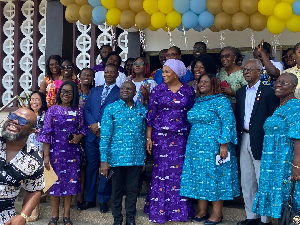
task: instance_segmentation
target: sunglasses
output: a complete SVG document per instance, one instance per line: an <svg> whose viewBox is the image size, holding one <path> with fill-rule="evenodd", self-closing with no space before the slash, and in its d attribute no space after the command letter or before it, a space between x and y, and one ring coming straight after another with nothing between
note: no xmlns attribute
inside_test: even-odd
<svg viewBox="0 0 300 225"><path fill-rule="evenodd" d="M65 69L69 70L73 69L73 66L69 65L67 66L61 66L61 70L65 70Z"/></svg>
<svg viewBox="0 0 300 225"><path fill-rule="evenodd" d="M27 123L31 125L33 127L35 127L33 124L26 119L15 114L16 113L10 112L7 118L10 120L17 120L18 118L18 124L22 126L26 125Z"/></svg>
<svg viewBox="0 0 300 225"><path fill-rule="evenodd" d="M135 62L134 61L133 66L138 66L136 65L143 66L144 64L144 62L137 62L139 63Z"/></svg>
<svg viewBox="0 0 300 225"><path fill-rule="evenodd" d="M170 57L174 57L180 54L176 53L167 53L164 55L168 58Z"/></svg>
<svg viewBox="0 0 300 225"><path fill-rule="evenodd" d="M274 81L273 84L274 85L280 84L282 86L287 86L294 85L283 81Z"/></svg>
<svg viewBox="0 0 300 225"><path fill-rule="evenodd" d="M196 51L200 51L205 49L202 47L194 47L193 50Z"/></svg>

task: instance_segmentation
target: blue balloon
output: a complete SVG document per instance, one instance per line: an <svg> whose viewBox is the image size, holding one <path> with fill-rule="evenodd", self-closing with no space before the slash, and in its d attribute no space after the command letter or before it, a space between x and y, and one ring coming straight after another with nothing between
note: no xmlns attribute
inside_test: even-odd
<svg viewBox="0 0 300 225"><path fill-rule="evenodd" d="M102 25L104 23L100 23L96 21L93 19L92 18L92 22L96 25L99 26L97 25Z"/></svg>
<svg viewBox="0 0 300 225"><path fill-rule="evenodd" d="M106 19L106 15L107 11L103 6L97 6L93 9L92 14L92 19L98 23L102 24L104 23Z"/></svg>
<svg viewBox="0 0 300 225"><path fill-rule="evenodd" d="M182 15L182 24L187 28L191 28L195 27L198 23L198 17L196 13L195 15L195 13L191 11L188 11Z"/></svg>
<svg viewBox="0 0 300 225"><path fill-rule="evenodd" d="M190 3L190 7L191 11L192 11L197 14L199 15L200 14L204 11L206 10L206 0L191 0Z"/></svg>
<svg viewBox="0 0 300 225"><path fill-rule="evenodd" d="M95 8L97 6L102 6L101 1L102 0L88 0L88 2L91 6Z"/></svg>
<svg viewBox="0 0 300 225"><path fill-rule="evenodd" d="M179 27L177 27L178 30L182 32L185 30L186 31L190 30L188 29L190 28L183 27L182 23Z"/></svg>
<svg viewBox="0 0 300 225"><path fill-rule="evenodd" d="M214 15L211 13L207 11L205 11L201 13L198 18L199 26L200 24L203 28L207 28L212 26L214 22Z"/></svg>
<svg viewBox="0 0 300 225"><path fill-rule="evenodd" d="M176 11L181 14L183 14L189 10L190 6L190 1L188 0L174 0L173 2L173 6L175 10Z"/></svg>
<svg viewBox="0 0 300 225"><path fill-rule="evenodd" d="M206 29L199 24L198 24L194 27L193 28L194 30L200 32Z"/></svg>
<svg viewBox="0 0 300 225"><path fill-rule="evenodd" d="M300 0L296 0L293 4L292 7L293 11L296 15L300 15Z"/></svg>

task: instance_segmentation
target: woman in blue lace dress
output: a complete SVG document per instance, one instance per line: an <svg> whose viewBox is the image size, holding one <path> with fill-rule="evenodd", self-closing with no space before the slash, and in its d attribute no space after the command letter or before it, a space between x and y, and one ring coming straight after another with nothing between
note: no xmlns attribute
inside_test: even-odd
<svg viewBox="0 0 300 225"><path fill-rule="evenodd" d="M280 98L280 105L270 118L267 119L264 125L264 130L265 132L260 172L259 188L254 202L252 211L263 216L269 216L275 218L281 218L281 213L287 201L292 182L291 180L300 180L300 100L296 99L294 94L298 81L297 77L293 74L289 73L283 73L274 83L275 95ZM300 210L300 185L297 181L294 194L294 210Z"/></svg>
<svg viewBox="0 0 300 225"><path fill-rule="evenodd" d="M198 199L198 212L192 220L198 222L205 220L204 225L213 225L222 222L222 208L224 200L231 200L239 194L238 172L234 146L237 145L236 124L232 108L229 100L221 93L219 82L215 75L205 73L198 78L198 92L201 96L197 98L193 107L187 114L189 122L192 126L187 143L185 157L180 186L180 195L190 198ZM224 159L229 155L230 161L217 165L216 160L217 155ZM207 210L208 201L212 201L213 207L213 213L209 216Z"/></svg>

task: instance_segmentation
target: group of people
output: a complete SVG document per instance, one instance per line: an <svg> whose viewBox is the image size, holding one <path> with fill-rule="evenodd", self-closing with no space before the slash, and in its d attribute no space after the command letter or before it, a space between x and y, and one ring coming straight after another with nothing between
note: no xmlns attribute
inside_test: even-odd
<svg viewBox="0 0 300 225"><path fill-rule="evenodd" d="M48 170L52 167L59 178L48 191L51 196L52 215L48 225L56 225L59 220L60 196L64 199L63 221L65 225L71 225L70 210L73 195L77 195L77 208L82 211L96 206L96 194L100 204L100 212L107 213L110 199L114 225L121 225L123 221L122 208L122 199L125 192L126 225L135 225L136 205L138 193L143 181L142 173L145 169L146 153L153 156L153 168L151 181L144 208L151 222L162 223L169 221L186 221L190 218L195 222L204 221L204 225L213 225L223 222L222 208L224 200L230 200L240 195L241 184L247 218L237 225L272 225L270 218L280 218L284 206L287 201L293 180L300 180L300 84L300 43L288 50L282 63L272 56L272 47L266 42L262 41L253 52L253 58L243 63L243 57L239 50L233 47L224 47L220 53L221 69L215 58L208 53L204 42L196 42L193 49L194 60L187 67L181 60L181 50L175 46L163 50L158 54L162 67L151 74L149 63L145 57L129 58L122 68L120 55L107 45L103 45L100 50L102 62L93 68L83 68L77 76L74 64L69 60L63 60L57 55L50 56L46 63L46 75L38 90L32 93L28 108L23 108L9 114L1 132L1 145L0 166L1 170L0 191L0 221L4 224L25 224L25 220L36 221L39 215L39 201L44 184L42 166ZM13 204L22 184L28 192L20 215L15 216ZM296 183L294 198L294 209L300 210L300 185ZM195 214L192 199L198 200L198 206ZM208 201L213 205L212 214L208 213ZM240 162L240 178L238 172L238 157Z"/></svg>

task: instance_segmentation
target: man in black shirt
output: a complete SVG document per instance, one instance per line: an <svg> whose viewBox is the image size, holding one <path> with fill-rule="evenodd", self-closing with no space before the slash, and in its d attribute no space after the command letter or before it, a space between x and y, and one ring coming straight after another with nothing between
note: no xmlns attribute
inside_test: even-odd
<svg viewBox="0 0 300 225"><path fill-rule="evenodd" d="M31 213L39 201L41 196L41 191L44 187L43 165L43 161L41 156L34 146L27 146L26 143L29 135L34 132L37 121L35 114L29 109L22 108L10 113L7 120L4 124L2 132L1 130L0 141L0 224L13 225L22 225L26 223L26 219ZM15 214L14 203L21 189L21 185L28 192L24 198L23 205L19 216Z"/></svg>

